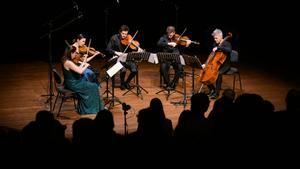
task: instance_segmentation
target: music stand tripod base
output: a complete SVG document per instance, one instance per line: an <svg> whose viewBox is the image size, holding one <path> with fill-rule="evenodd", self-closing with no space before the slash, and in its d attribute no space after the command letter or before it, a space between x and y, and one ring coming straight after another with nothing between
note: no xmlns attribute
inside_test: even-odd
<svg viewBox="0 0 300 169"><path fill-rule="evenodd" d="M137 96L141 96L142 101L143 99L143 97L141 92L144 91L147 95L149 92L147 90L142 87L139 83L139 72L138 70L136 75L135 79L135 83L137 84L131 85L130 84L130 89L123 94L123 96L125 95L130 91L136 95ZM132 91L135 87L136 89L136 93ZM137 68L138 69L138 62L136 62Z"/></svg>
<svg viewBox="0 0 300 169"><path fill-rule="evenodd" d="M106 75L106 90L103 94L103 95L106 94L106 98L103 100L105 100L104 104L105 106L109 104L109 105L108 109L112 109L115 105L115 102L119 102L117 103L121 104L123 103L114 95L115 81L115 77L114 75L111 79L112 83L112 90L110 91L108 87L109 83L109 79L110 79L108 75ZM109 98L109 93L112 96L110 97Z"/></svg>
<svg viewBox="0 0 300 169"><path fill-rule="evenodd" d="M184 94L184 93L175 89L173 89L168 87L166 88L161 90L155 93L158 94L162 92L167 92L166 95L167 93L166 99L168 100L170 96L171 95L173 95L171 94L178 92L176 93Z"/></svg>
<svg viewBox="0 0 300 169"><path fill-rule="evenodd" d="M123 96L127 94L128 92L132 92L133 93L137 96L141 96L141 99L143 99L142 92L143 91L148 94L148 91L139 85L130 85L130 89L127 90L123 95ZM136 92L133 91L134 88L136 88Z"/></svg>

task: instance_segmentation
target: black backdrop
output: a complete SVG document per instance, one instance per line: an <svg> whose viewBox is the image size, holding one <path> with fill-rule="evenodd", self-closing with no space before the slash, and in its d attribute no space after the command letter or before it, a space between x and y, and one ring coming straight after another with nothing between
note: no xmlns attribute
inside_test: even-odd
<svg viewBox="0 0 300 169"><path fill-rule="evenodd" d="M60 15L62 16L53 21L53 27L58 28L74 18L76 20L59 30L52 33L52 44L53 60L58 61L65 46L64 40L71 42L72 38L79 33L85 33L88 37L92 38L92 46L101 51L104 51L108 38L113 34L117 32L120 25L125 24L129 25L131 34L138 30L139 32L137 39L145 49L152 52L156 52L156 43L159 38L165 31L166 25L175 25L177 29L177 33L181 33L187 27L185 35L189 36L192 40L199 41L202 45L191 48L188 52L199 55L204 60L211 47L212 39L210 35L213 29L218 28L222 29L225 34L229 32L233 33L232 43L234 48L240 52L241 62L252 63L268 70L275 69L279 71L286 72L298 73L297 62L299 55L297 51L298 48L299 28L297 21L297 5L286 2L267 3L251 2L210 1L178 0L102 0L95 3L94 0L79 0L75 1L78 6L78 11L74 5L74 1L68 0L59 2L55 1L46 0L39 2L21 2L11 1L2 7L7 8L7 11L1 10L2 32L1 40L4 45L2 54L3 62L13 62L37 60L48 61L48 41L47 36L41 39L41 36L47 34L48 28L47 24L50 20ZM82 14L81 18L76 17Z"/></svg>

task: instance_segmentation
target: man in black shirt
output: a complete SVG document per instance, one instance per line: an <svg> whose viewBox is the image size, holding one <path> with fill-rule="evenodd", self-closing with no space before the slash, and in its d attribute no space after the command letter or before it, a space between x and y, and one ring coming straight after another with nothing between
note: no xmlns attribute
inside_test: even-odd
<svg viewBox="0 0 300 169"><path fill-rule="evenodd" d="M175 89L177 83L179 79L179 77L182 77L183 75L183 65L180 64L182 63L177 63L174 61L170 62L166 62L160 63L160 70L161 76L163 76L164 83L167 88ZM166 34L163 35L159 40L157 44L161 52L172 53L180 54L183 49L191 44L191 41L189 40L188 39L185 46L182 46L178 45L178 39L175 39L176 34L175 27L173 26L168 26L166 30ZM169 73L170 68L171 64L175 71L175 75L172 81L170 80Z"/></svg>
<svg viewBox="0 0 300 169"><path fill-rule="evenodd" d="M222 74L226 73L230 68L231 64L230 63L230 56L232 49L231 43L223 39L223 34L221 30L219 29L215 29L212 34L213 37L215 42L212 52L223 52L223 53L226 57L226 58L223 62L219 68L218 73L218 75L215 86L214 84L209 84L208 87L210 91L209 96L211 99L215 99L219 96L220 88L221 90L222 78Z"/></svg>
<svg viewBox="0 0 300 169"><path fill-rule="evenodd" d="M111 55L115 55L119 56L123 54L123 52L125 52L138 51L141 49L137 47L136 49L134 49L128 48L127 47L127 44L123 42L128 42L128 36L131 36L127 33L129 32L129 27L126 25L122 25L119 30L119 33L114 35L111 37L106 49ZM120 77L121 83L121 87L120 85L121 90L124 90L125 88L129 89L130 88L129 84L132 79L134 78L137 73L137 67L136 63L129 61L131 62L122 62L120 63L124 66L121 70ZM126 72L128 68L130 71L130 73L127 79L125 81ZM126 51L125 51L126 47L128 50Z"/></svg>

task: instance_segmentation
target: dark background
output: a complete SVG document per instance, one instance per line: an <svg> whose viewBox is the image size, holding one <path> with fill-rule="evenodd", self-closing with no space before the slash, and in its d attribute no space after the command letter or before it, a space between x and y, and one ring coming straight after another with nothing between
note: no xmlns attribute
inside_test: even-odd
<svg viewBox="0 0 300 169"><path fill-rule="evenodd" d="M2 58L2 63L10 63L36 60L49 61L49 39L47 35L49 31L49 23L52 19L51 48L53 62L58 62L66 45L64 40L71 42L76 34L83 33L93 40L91 46L105 53L106 43L111 35L117 33L121 24L128 24L132 36L138 29L139 33L136 39L140 42L141 47L151 52L156 52L156 43L168 25L175 25L179 35L187 27L185 34L192 40L201 42L200 46L192 46L186 53L198 55L200 59L205 61L210 51L212 42L211 32L216 28L222 29L225 35L229 32L233 32L232 42L233 48L239 51L242 63L251 64L255 67L276 73L292 79L299 73L297 60L299 56L298 52L299 26L297 14L297 5L289 2L267 2L243 1L239 2L219 1L171 0L101 0L96 3L91 0L79 0L75 1L78 6L78 11L72 0L60 1L50 1L46 0L39 2L21 2L11 1L2 6L1 16L2 34L1 39L3 47Z"/></svg>

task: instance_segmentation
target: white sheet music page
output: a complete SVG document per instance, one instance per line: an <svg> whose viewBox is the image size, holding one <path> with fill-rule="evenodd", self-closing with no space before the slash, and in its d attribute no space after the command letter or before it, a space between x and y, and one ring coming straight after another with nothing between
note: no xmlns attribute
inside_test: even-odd
<svg viewBox="0 0 300 169"><path fill-rule="evenodd" d="M123 68L123 66L119 61L109 69L106 71L109 76L111 77L115 75L119 70Z"/></svg>
<svg viewBox="0 0 300 169"><path fill-rule="evenodd" d="M182 55L180 55L180 61L182 65L185 65L185 63L184 59Z"/></svg>
<svg viewBox="0 0 300 169"><path fill-rule="evenodd" d="M150 55L148 61L148 62L158 64L158 59L157 54L153 53L150 53Z"/></svg>
<svg viewBox="0 0 300 169"><path fill-rule="evenodd" d="M129 54L125 53L123 53L119 56L118 61L125 62L126 62L127 56Z"/></svg>

